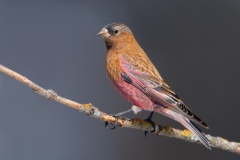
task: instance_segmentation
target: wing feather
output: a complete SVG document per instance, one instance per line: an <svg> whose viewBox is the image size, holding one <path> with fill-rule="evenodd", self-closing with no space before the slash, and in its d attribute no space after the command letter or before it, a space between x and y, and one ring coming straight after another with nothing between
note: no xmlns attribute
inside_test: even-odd
<svg viewBox="0 0 240 160"><path fill-rule="evenodd" d="M164 106L179 114L184 116L206 128L208 128L207 124L204 122L191 111L181 100L177 95L167 84L161 77L159 73L157 72L155 68L152 68L148 66L146 66L147 62L146 64L142 66L138 65L139 58L134 60L125 54L122 54L120 58L123 73L121 75L124 80L133 85L137 88L141 90L153 100L158 103L159 103Z"/></svg>

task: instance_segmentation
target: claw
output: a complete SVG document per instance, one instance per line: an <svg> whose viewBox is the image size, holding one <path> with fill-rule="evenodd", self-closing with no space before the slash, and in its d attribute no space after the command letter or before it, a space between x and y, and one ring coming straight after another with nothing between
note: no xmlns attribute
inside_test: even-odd
<svg viewBox="0 0 240 160"><path fill-rule="evenodd" d="M144 134L146 138L148 138L147 133L148 135L148 131L144 131Z"/></svg>
<svg viewBox="0 0 240 160"><path fill-rule="evenodd" d="M115 123L110 123L114 126L112 127L108 127L109 124L106 120L105 124L105 128L108 129L112 130L116 128L118 125L118 120L121 115L122 117L122 115L132 111L132 109L129 109L129 110L115 114L116 115L113 115L109 114L114 117L115 117Z"/></svg>
<svg viewBox="0 0 240 160"><path fill-rule="evenodd" d="M152 111L147 119L144 120L152 124L153 130L153 131L150 132L153 133L156 131L156 127L154 122L152 121L152 117L154 113L153 111ZM145 131L144 134L146 138L148 138L147 133L148 135L148 131Z"/></svg>
<svg viewBox="0 0 240 160"><path fill-rule="evenodd" d="M118 122L119 116L115 116L117 115L113 116L115 117L115 123L110 123L114 126L112 127L108 127L109 124L106 120L105 124L105 128L108 129L112 130L116 129L116 128L118 124Z"/></svg>

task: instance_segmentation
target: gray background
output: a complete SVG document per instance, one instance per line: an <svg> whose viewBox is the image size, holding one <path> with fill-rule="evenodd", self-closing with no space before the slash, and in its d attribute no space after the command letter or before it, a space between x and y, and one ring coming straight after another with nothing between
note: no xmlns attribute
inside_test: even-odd
<svg viewBox="0 0 240 160"><path fill-rule="evenodd" d="M43 87L54 89L58 94L81 103L91 102L103 111L110 113L116 113L128 109L131 105L117 93L108 80L105 70L105 62L106 50L103 40L95 35L104 25L113 22L123 22L129 26L140 44L148 54L166 81L192 110L207 122L211 129L202 131L221 137L240 142L239 112L240 66L239 61L240 45L240 0L196 0L190 1L166 0L142 2L138 1L94 1L90 2L78 1L8 1L0 0L0 63L22 74ZM145 138L143 132L136 130L119 128L113 131L105 130L103 122L88 117L75 110L54 102L49 101L35 94L29 88L4 74L0 73L0 160L11 160L15 159L26 160L53 160L80 159L129 160L136 159L140 160L149 159L192 159L196 160L211 159L225 160L239 158L237 155L217 149L208 150L203 146L158 136L152 136ZM155 114L154 121L180 128L184 128L177 123ZM136 116L146 119L148 113L144 112ZM136 117L132 114L128 114L129 118Z"/></svg>

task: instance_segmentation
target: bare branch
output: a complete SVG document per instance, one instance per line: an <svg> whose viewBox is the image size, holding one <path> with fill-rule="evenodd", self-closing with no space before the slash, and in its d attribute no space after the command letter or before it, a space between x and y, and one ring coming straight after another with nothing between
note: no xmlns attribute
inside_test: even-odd
<svg viewBox="0 0 240 160"><path fill-rule="evenodd" d="M100 120L105 121L112 123L116 122L115 121L115 117L112 116L99 110L99 109L95 107L91 104L81 104L60 96L55 92L52 90L47 90L39 86L31 81L25 77L10 69L1 65L0 66L0 71L7 75L8 75L21 82L33 89L33 91L46 98L53 101L60 103L78 110L86 115ZM187 130L181 130L173 128L169 126L161 126L157 124L155 124L155 130L156 131L152 132L154 129L151 123L147 122L147 121L136 118L131 120L123 117L118 118L118 125L122 127L131 128L150 132L151 133L157 135L162 135L168 137L179 139L190 142L194 142L200 144L196 137L192 133ZM235 153L240 154L240 143L235 142L231 142L223 138L219 137L215 137L210 135L206 135L207 137L210 141L211 142L211 146L228 151Z"/></svg>

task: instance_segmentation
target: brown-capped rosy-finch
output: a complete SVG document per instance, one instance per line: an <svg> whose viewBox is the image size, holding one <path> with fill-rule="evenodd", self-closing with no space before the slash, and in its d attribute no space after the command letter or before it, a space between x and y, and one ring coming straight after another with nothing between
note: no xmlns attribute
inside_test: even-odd
<svg viewBox="0 0 240 160"><path fill-rule="evenodd" d="M104 39L107 49L107 54L106 63L107 73L109 77L117 91L134 105L144 110L149 111L153 111L164 115L180 123L190 131L209 149L211 149L209 140L207 138L198 128L195 123L204 127L208 128L207 124L194 114L181 100L175 93L167 84L163 79L148 57L144 51L140 46L136 40L130 29L126 25L119 23L113 23L105 26L98 34L100 36Z"/></svg>

